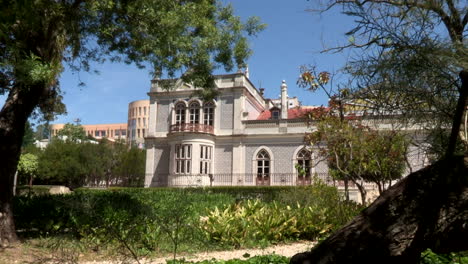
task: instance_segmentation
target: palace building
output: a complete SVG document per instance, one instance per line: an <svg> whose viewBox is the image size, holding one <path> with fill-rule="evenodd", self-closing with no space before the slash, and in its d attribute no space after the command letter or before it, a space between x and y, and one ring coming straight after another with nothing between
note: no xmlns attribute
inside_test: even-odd
<svg viewBox="0 0 468 264"><path fill-rule="evenodd" d="M213 100L205 101L192 97L193 93L197 88L180 80L153 80L149 94L150 100L149 125L145 140L147 155L145 187L162 186L212 186L235 185L245 186L266 185L306 185L311 183L311 178L315 175L329 181L327 163L319 160L316 152L304 143L304 134L314 128L308 126L304 116L314 106L302 106L296 97L288 97L287 84L283 81L280 86L281 98L277 99L264 98L263 89L258 90L244 73L216 75L216 88L219 93ZM412 149L409 163L413 171L425 165L425 155L418 149ZM162 88L161 82L170 82L173 89L167 90ZM297 166L303 167L307 173L297 174Z"/></svg>

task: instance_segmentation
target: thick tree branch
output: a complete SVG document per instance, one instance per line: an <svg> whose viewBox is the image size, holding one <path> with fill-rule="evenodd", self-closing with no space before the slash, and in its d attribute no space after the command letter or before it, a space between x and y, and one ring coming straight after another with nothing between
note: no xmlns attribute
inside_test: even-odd
<svg viewBox="0 0 468 264"><path fill-rule="evenodd" d="M463 29L467 24L468 22L468 10L467 10L464 17L462 21L462 25Z"/></svg>
<svg viewBox="0 0 468 264"><path fill-rule="evenodd" d="M428 248L439 253L447 253L453 251L468 250L468 240L465 239L468 234L468 213L466 209L468 205L468 158L458 157L451 157L413 173L386 191L357 217L310 251L292 256L290 263L295 264L342 264L379 263L383 264L398 263L418 263L422 252Z"/></svg>
<svg viewBox="0 0 468 264"><path fill-rule="evenodd" d="M460 95L458 101L455 114L453 120L452 128L446 155L448 157L452 156L455 153L456 145L460 129L464 111L465 113L467 103L468 95L468 71L464 70L459 73L462 82L462 86L460 91Z"/></svg>

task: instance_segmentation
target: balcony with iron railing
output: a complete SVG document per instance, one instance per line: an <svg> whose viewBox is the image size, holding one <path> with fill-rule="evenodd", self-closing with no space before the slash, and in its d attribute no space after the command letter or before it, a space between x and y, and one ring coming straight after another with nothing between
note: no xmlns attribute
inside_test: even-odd
<svg viewBox="0 0 468 264"><path fill-rule="evenodd" d="M182 123L178 124L174 124L170 126L170 130L169 131L170 133L187 132L201 133L214 134L214 127L211 125L195 123Z"/></svg>

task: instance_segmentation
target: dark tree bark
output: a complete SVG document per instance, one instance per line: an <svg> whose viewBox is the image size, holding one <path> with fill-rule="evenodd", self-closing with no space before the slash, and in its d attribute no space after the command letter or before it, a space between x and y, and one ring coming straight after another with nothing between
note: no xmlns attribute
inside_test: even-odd
<svg viewBox="0 0 468 264"><path fill-rule="evenodd" d="M7 245L17 240L14 223L12 206L14 178L21 151L21 147L27 120L37 106L46 109L53 109L52 105L56 102L57 94L58 75L51 79L38 80L33 82L25 79L25 74L20 67L14 69L10 80L0 80L4 83L14 82L8 88L8 96L0 112L0 156L2 160L0 167L0 247ZM19 27L14 28L10 33L14 37L20 56L13 59L20 61L29 59L30 54L35 55L43 63L51 65L57 65L61 63L65 47L61 44L64 31L58 22L61 17L48 17L47 10L43 13L44 23L39 31L32 30L24 31Z"/></svg>
<svg viewBox="0 0 468 264"><path fill-rule="evenodd" d="M12 203L13 195L14 177L21 152L21 148L25 124L35 107L39 104L40 100L44 100L47 96L51 88L43 84L25 87L20 85L13 87L3 107L0 112L0 156L2 159L2 164L0 167L0 247L16 241L17 237L15 231Z"/></svg>
<svg viewBox="0 0 468 264"><path fill-rule="evenodd" d="M468 70L464 70L459 73L462 84L460 91L460 96L457 105L453 121L451 133L449 140L448 148L447 149L446 156L450 156L454 154L456 148L456 144L459 136L460 128L462 123L463 115L466 109L468 97Z"/></svg>
<svg viewBox="0 0 468 264"><path fill-rule="evenodd" d="M468 186L468 157L456 156L442 160L410 175L386 191L372 204L353 220L310 251L293 256L290 262L295 264L304 263L312 264L337 263L355 264L370 263L419 263L421 252L428 248L438 253L444 253L468 250Z"/></svg>

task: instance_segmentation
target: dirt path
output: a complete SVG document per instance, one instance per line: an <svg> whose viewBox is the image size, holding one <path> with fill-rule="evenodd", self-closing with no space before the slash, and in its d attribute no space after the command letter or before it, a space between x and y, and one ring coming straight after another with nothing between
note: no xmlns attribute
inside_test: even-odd
<svg viewBox="0 0 468 264"><path fill-rule="evenodd" d="M243 257L246 253L252 257L258 255L266 255L274 253L280 255L290 257L297 253L306 251L310 250L313 245L315 245L315 242L305 241L295 242L295 243L271 246L263 249L245 249L225 251L206 252L189 255L182 255L177 258L184 258L190 261L196 261L209 260L214 258L218 260L243 259L247 259ZM166 257L164 258L159 258L143 261L141 263L150 264L166 264L166 259L170 259L170 257ZM93 261L89 262L83 262L83 264L112 264L112 262L104 261Z"/></svg>

